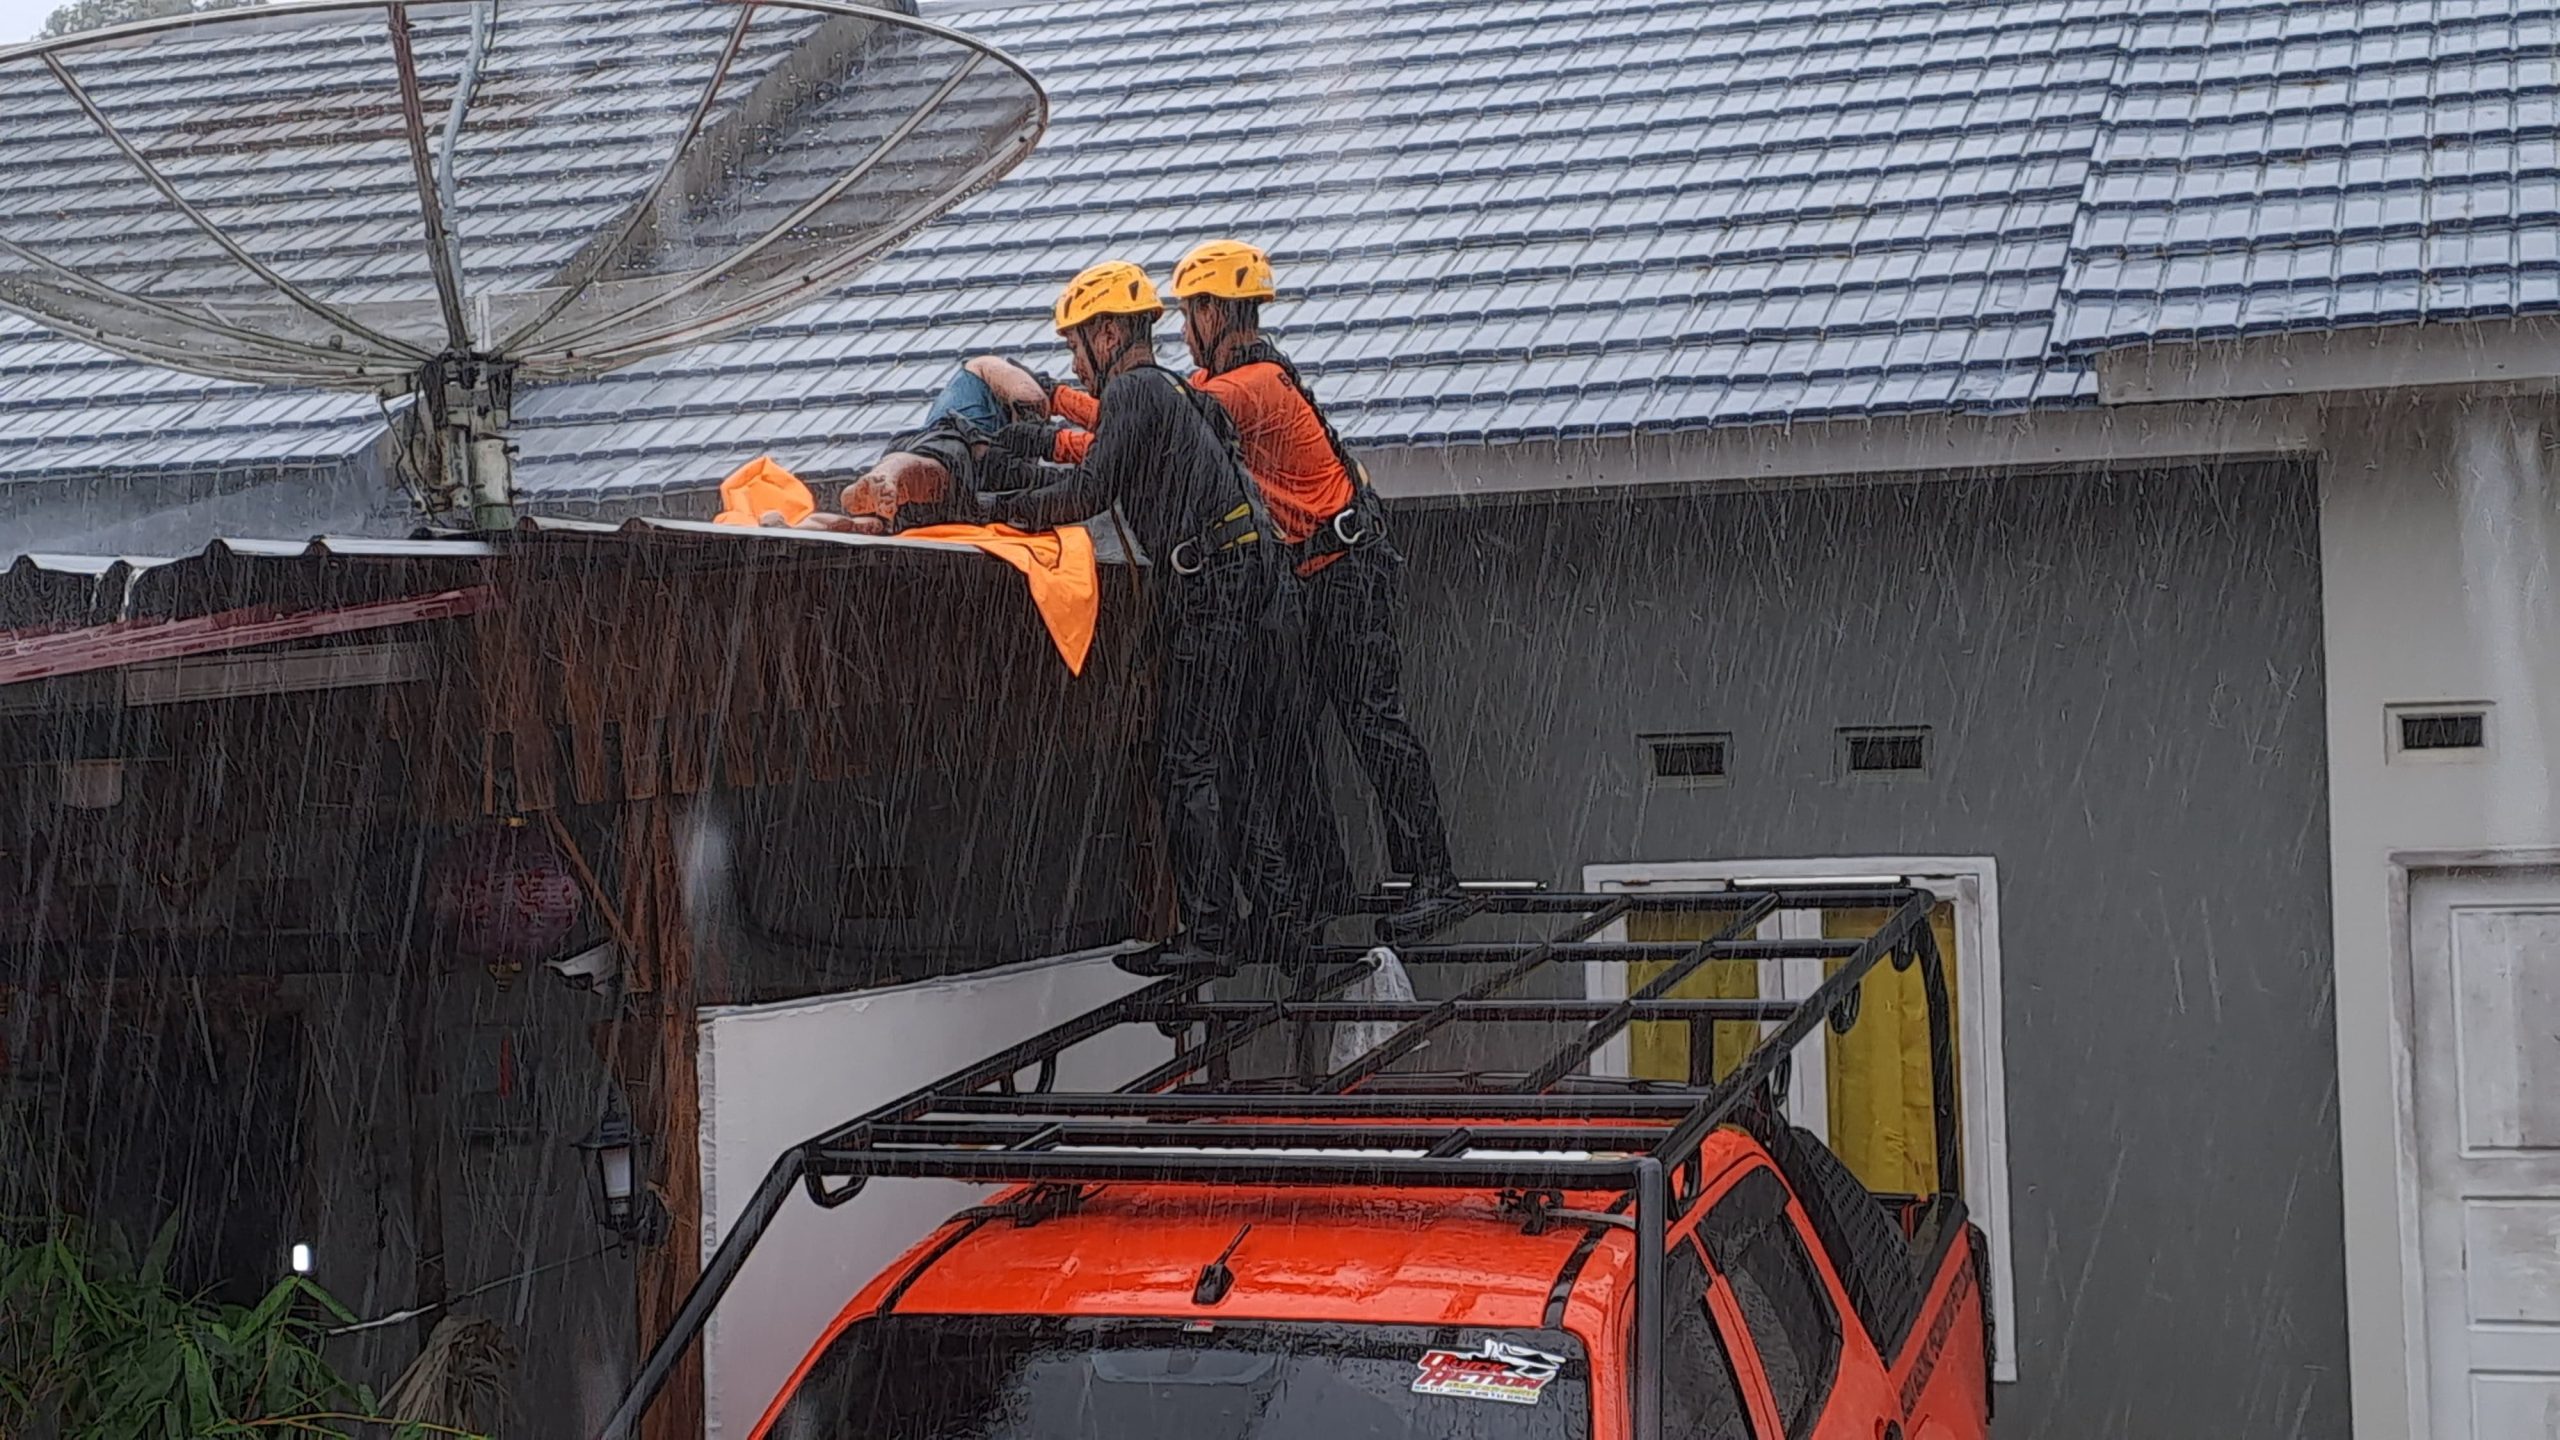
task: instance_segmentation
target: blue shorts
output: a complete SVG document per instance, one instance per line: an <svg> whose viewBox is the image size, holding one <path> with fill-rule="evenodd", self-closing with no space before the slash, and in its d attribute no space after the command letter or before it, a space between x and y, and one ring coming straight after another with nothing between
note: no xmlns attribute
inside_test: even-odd
<svg viewBox="0 0 2560 1440"><path fill-rule="evenodd" d="M928 428L947 415L955 416L981 432L991 435L1007 423L1006 409L990 386L978 376L963 369L945 387L926 412L923 425Z"/></svg>

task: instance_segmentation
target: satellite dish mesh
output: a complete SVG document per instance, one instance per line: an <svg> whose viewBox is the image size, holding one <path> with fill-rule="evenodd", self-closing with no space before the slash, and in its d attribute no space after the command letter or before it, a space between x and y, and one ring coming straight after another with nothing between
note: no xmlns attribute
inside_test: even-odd
<svg viewBox="0 0 2560 1440"><path fill-rule="evenodd" d="M1020 64L964 35L903 15L822 0L529 0L423 5L386 0L318 0L156 21L0 51L0 306L112 351L181 370L247 381L400 392L462 364L494 364L527 381L590 375L753 326L834 287L1027 155L1046 124L1046 97Z"/></svg>

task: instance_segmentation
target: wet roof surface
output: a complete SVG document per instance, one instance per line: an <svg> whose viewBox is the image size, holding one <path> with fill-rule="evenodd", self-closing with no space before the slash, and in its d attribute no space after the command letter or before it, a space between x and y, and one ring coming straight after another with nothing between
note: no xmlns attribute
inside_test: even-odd
<svg viewBox="0 0 2560 1440"><path fill-rule="evenodd" d="M1270 317L1356 444L1401 445L1556 439L1915 412L1997 413L2095 404L2091 357L2110 346L2310 328L2560 312L2560 7L2458 0L2147 0L1870 1L1279 0L1246 9L1187 0L1045 0L925 8L1023 59L1051 91L1053 130L1028 162L830 299L742 337L519 398L523 486L540 505L699 488L766 450L812 477L858 469L964 354L998 348L1057 365L1045 318L1055 285L1090 260L1116 254L1161 270L1196 240L1232 232L1271 248L1293 300ZM0 318L0 480L141 467L325 462L368 446L381 421L370 398L255 390L158 372ZM201 74L135 50L130 83L165 86L173 112L243 102ZM329 227L337 199L318 183L272 195L280 223ZM527 171L526 212L564 203L559 173ZM14 133L0 143L0 178L15 188L36 150ZM84 166L73 189L121 184ZM362 251L354 221L329 242Z"/></svg>

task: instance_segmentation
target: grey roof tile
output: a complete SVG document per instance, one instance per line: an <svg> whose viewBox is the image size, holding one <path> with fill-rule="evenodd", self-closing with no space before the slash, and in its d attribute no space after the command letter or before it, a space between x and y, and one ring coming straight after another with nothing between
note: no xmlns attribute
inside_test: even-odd
<svg viewBox="0 0 2560 1440"><path fill-rule="evenodd" d="M1274 249L1293 301L1272 314L1354 442L1431 444L1950 408L1981 411L2095 403L2090 353L2157 337L2560 309L2560 97L2552 67L2560 15L2522 0L2312 0L2240 7L2195 0L1963 0L1888 8L1852 0L1515 0L1274 3L1205 37L1200 0L1044 0L930 11L1023 57L1052 89L1055 127L1031 160L825 301L748 335L599 379L520 396L524 481L540 497L704 486L762 450L823 476L858 468L962 354L996 348L1063 369L1045 314L1054 286L1085 261L1114 252L1160 268L1198 237L1240 231ZM242 459L352 452L379 425L370 400L245 391L145 369L0 321L0 479L198 449ZM682 68L663 13L637 3L574 38L616 52L614 83L570 98L596 121L571 153L472 155L465 182L501 196L474 262L548 269L615 196L614 167L644 166ZM299 241L294 267L388 290L421 283L415 255L387 253L379 196L314 187L332 168L379 163L386 136L305 149L297 170L205 180L207 196ZM210 260L200 247L134 245L114 221L141 197L75 115L46 101L0 139L0 179L38 198L41 221L185 286ZM169 108L257 102L303 54L248 36L230 64L144 49L101 68Z"/></svg>

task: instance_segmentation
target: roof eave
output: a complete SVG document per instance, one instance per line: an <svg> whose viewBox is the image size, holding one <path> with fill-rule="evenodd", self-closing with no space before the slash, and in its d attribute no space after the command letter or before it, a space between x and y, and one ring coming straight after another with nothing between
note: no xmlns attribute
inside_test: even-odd
<svg viewBox="0 0 2560 1440"><path fill-rule="evenodd" d="M1522 442L1363 450L1364 463L1384 495L1403 502L1449 503L1500 496L1567 495L1922 479L1958 473L2009 473L2253 460L2310 454L2318 447L2314 407L2294 398L2045 410L1995 416L1935 413L1790 424L1767 424L1588 441Z"/></svg>
<svg viewBox="0 0 2560 1440"><path fill-rule="evenodd" d="M2560 316L2511 320L2380 325L2150 343L2108 350L2095 357L2100 399L2106 405L2202 403L2395 391L2414 387L2545 388L2560 380Z"/></svg>

